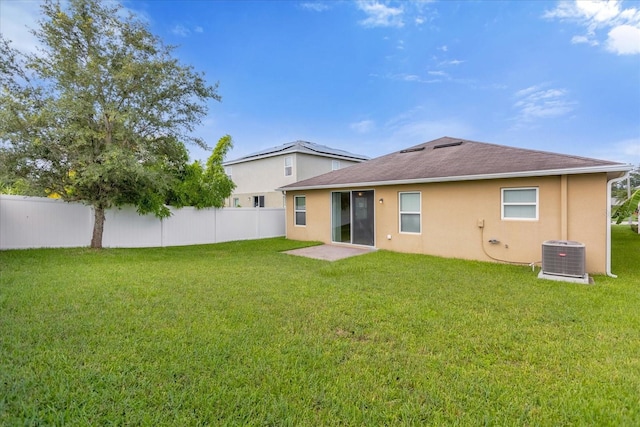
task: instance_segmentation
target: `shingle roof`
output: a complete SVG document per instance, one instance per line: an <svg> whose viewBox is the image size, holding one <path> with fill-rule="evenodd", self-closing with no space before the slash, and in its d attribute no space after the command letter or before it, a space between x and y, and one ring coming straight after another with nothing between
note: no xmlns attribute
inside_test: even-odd
<svg viewBox="0 0 640 427"><path fill-rule="evenodd" d="M299 140L263 150L232 160L222 163L228 165L255 160L262 158L291 153L305 153L327 157L343 159L355 161L364 161L370 158L363 155L351 153L346 151L329 147L311 142Z"/></svg>
<svg viewBox="0 0 640 427"><path fill-rule="evenodd" d="M598 172L625 172L631 169L631 165L602 160L512 147L447 137L437 139L342 169L284 186L281 190L340 187L355 185L386 185L404 183L430 182L529 176Z"/></svg>

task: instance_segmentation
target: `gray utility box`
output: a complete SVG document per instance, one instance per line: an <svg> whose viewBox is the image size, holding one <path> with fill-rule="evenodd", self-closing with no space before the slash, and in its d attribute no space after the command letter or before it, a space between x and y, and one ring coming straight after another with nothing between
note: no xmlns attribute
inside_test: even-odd
<svg viewBox="0 0 640 427"><path fill-rule="evenodd" d="M589 283L589 278L586 269L585 254L586 252L585 245L579 242L562 240L549 240L542 243L542 268L538 277L548 279L574 282L581 283Z"/></svg>

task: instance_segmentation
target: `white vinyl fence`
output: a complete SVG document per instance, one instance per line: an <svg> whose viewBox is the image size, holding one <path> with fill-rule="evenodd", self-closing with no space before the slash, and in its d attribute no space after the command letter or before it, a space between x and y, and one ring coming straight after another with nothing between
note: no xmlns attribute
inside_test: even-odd
<svg viewBox="0 0 640 427"><path fill-rule="evenodd" d="M220 242L285 236L285 210L268 208L232 208L218 209L172 208L172 215L168 218L161 220L152 215L139 215L132 206L120 209L115 208L107 211L104 227L103 247L158 247L216 243ZM81 247L90 245L94 220L94 213L91 207L77 203L68 203L55 199L18 196L0 195L0 250L51 247Z"/></svg>

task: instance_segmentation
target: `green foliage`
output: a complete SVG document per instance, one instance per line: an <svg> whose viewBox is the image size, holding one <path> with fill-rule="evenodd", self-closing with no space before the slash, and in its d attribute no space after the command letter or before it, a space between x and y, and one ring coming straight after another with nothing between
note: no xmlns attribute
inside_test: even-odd
<svg viewBox="0 0 640 427"><path fill-rule="evenodd" d="M198 161L186 166L181 173L177 182L168 196L167 203L176 207L193 206L197 208L216 207L222 207L226 198L231 194L236 185L231 180L225 173L222 164L227 153L232 147L232 138L227 135L220 139L206 163L206 168Z"/></svg>
<svg viewBox="0 0 640 427"><path fill-rule="evenodd" d="M43 192L33 188L28 181L19 178L14 180L9 180L2 182L4 180L0 180L0 194L15 195L31 196L35 196L46 197L47 195L43 193Z"/></svg>
<svg viewBox="0 0 640 427"><path fill-rule="evenodd" d="M626 227L613 227L613 269L618 279L598 275L594 286L539 280L531 268L380 251L331 263L281 254L310 243L273 239L176 248L86 250L75 249L4 251L0 255L0 425L223 425L362 426L366 425L627 426L640 425L640 292L638 237Z"/></svg>
<svg viewBox="0 0 640 427"><path fill-rule="evenodd" d="M628 183L632 192L636 189L640 188L640 166L637 167L629 173L629 182L626 180L616 183L612 194L616 199L620 200L624 200L628 198Z"/></svg>
<svg viewBox="0 0 640 427"><path fill-rule="evenodd" d="M620 205L616 207L612 215L612 219L616 220L616 224L620 224L626 219L633 215L636 215L636 220L638 216L638 208L640 204L640 189L638 189L628 198Z"/></svg>
<svg viewBox="0 0 640 427"><path fill-rule="evenodd" d="M206 148L205 142L191 134L207 112L207 101L220 99L216 86L206 84L203 75L179 63L173 56L174 47L165 45L147 29L144 23L130 15L126 17L120 4L95 0L71 0L63 6L56 0L47 0L41 5L44 18L34 32L43 48L36 54L23 54L11 48L10 42L0 38L0 151L4 170L0 174L9 185L21 178L43 193L56 193L66 201L81 201L95 207L97 228L92 243L100 244L102 221L98 217L107 207L134 204L140 213L153 213L160 217L170 214L164 203L176 180L177 172L183 169L188 159L184 143L193 143Z"/></svg>

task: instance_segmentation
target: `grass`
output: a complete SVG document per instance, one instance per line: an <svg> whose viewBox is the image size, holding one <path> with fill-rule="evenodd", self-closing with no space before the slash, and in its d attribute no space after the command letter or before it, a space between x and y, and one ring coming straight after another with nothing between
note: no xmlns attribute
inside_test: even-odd
<svg viewBox="0 0 640 427"><path fill-rule="evenodd" d="M88 250L82 249L0 251L0 425L287 425L294 426L343 425L640 425L640 238L624 226L614 227L613 270L618 279L598 275L594 286L539 280L530 268L381 251L332 263L279 253L307 243L274 239L177 248Z"/></svg>

